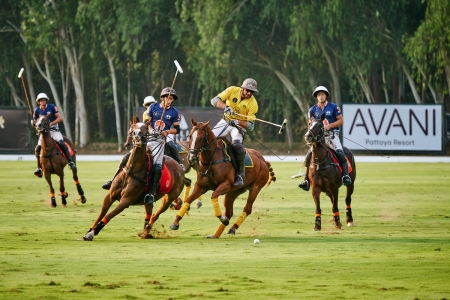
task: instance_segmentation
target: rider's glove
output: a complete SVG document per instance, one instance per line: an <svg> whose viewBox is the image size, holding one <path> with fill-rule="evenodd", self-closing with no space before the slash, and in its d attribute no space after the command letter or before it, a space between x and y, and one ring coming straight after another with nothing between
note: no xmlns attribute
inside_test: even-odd
<svg viewBox="0 0 450 300"><path fill-rule="evenodd" d="M228 114L229 115L233 114L233 111L231 107L227 106L224 108L224 114Z"/></svg>
<svg viewBox="0 0 450 300"><path fill-rule="evenodd" d="M35 120L33 118L31 121L31 124L34 128L35 124Z"/></svg>
<svg viewBox="0 0 450 300"><path fill-rule="evenodd" d="M234 119L235 120L229 120L228 123L230 126L237 126L238 124L238 120Z"/></svg>

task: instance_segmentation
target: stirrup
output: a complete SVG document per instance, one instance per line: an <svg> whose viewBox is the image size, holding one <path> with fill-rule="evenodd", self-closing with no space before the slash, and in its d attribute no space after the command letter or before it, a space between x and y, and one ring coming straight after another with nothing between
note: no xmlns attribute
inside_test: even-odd
<svg viewBox="0 0 450 300"><path fill-rule="evenodd" d="M75 169L76 167L75 163L72 161L71 160L68 164L71 169Z"/></svg>
<svg viewBox="0 0 450 300"><path fill-rule="evenodd" d="M233 185L234 186L240 186L244 184L244 179L242 175L238 175L235 177L235 181Z"/></svg>
<svg viewBox="0 0 450 300"><path fill-rule="evenodd" d="M155 201L155 196L152 194L147 194L144 199L144 204L147 205L152 205Z"/></svg>
<svg viewBox="0 0 450 300"><path fill-rule="evenodd" d="M310 187L309 181L306 179L302 181L298 186L300 188L306 191L309 191Z"/></svg>
<svg viewBox="0 0 450 300"><path fill-rule="evenodd" d="M102 188L106 190L109 190L112 184L112 180L107 181L106 183L102 185Z"/></svg>
<svg viewBox="0 0 450 300"><path fill-rule="evenodd" d="M38 177L38 178L42 178L42 170L41 168L37 168L35 172L34 171L34 175Z"/></svg>
<svg viewBox="0 0 450 300"><path fill-rule="evenodd" d="M345 186L351 185L352 184L351 177L350 179L349 175L346 175L342 177L342 181Z"/></svg>

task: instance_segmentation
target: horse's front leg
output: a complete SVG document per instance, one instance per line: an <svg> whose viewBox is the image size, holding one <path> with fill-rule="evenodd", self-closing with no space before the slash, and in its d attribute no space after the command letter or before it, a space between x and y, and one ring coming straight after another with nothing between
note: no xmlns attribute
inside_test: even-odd
<svg viewBox="0 0 450 300"><path fill-rule="evenodd" d="M109 216L105 217L105 216L109 209L112 205L114 201L111 195L111 193L108 193L105 197L103 201L101 211L91 227L84 236L83 239L87 241L92 241L94 237L94 235L97 235L101 230L109 221L113 217ZM116 214L120 213L124 209L129 206L127 205L129 204L124 204L125 201L120 201L119 205L118 205L114 211L115 211L120 207L120 211L117 211Z"/></svg>
<svg viewBox="0 0 450 300"><path fill-rule="evenodd" d="M207 191L207 189L203 188L198 185L197 181L194 186L194 189L192 193L186 200L181 208L178 212L173 223L171 224L170 229L173 230L178 230L179 228L179 223L190 207L190 204L196 199Z"/></svg>
<svg viewBox="0 0 450 300"><path fill-rule="evenodd" d="M46 180L49 186L50 190L51 203L50 206L51 208L55 208L57 205L55 197L55 192L52 183L51 176L51 172L46 172L45 170L44 175Z"/></svg>
<svg viewBox="0 0 450 300"><path fill-rule="evenodd" d="M312 196L314 200L316 208L315 213L315 225L313 229L315 231L320 231L321 229L321 217L320 198L320 192L321 194L320 188L319 188L315 186L312 189Z"/></svg>
<svg viewBox="0 0 450 300"><path fill-rule="evenodd" d="M342 227L342 225L340 219L340 215L338 207L338 195L339 189L335 189L337 190L333 192L330 198L332 203L333 221L337 229L341 229Z"/></svg>
<svg viewBox="0 0 450 300"><path fill-rule="evenodd" d="M60 183L59 189L61 197L62 205L63 207L67 207L67 200L68 194L65 190L64 179L64 173L60 174L59 175L59 185Z"/></svg>
<svg viewBox="0 0 450 300"><path fill-rule="evenodd" d="M226 181L218 186L212 194L211 199L212 204L214 211L215 216L222 222L217 229L213 234L206 236L206 238L219 238L224 231L225 227L229 225L229 221L233 213L232 209L227 212L229 213L223 216L218 200L219 196L227 193L231 188L230 182ZM228 203L230 201L224 200L224 203Z"/></svg>

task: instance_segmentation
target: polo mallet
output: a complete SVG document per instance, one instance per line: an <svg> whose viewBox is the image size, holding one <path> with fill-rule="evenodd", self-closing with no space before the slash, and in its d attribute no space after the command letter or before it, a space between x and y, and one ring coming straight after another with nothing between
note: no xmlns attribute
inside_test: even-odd
<svg viewBox="0 0 450 300"><path fill-rule="evenodd" d="M171 88L169 92L169 97L171 94L171 92L174 86L177 76L178 72L183 73L183 70L177 60L174 60L174 62L177 68L177 70L175 74ZM164 105L163 112L161 116L161 118L159 122L158 129L159 130L162 123L162 122L166 108L166 105Z"/></svg>
<svg viewBox="0 0 450 300"><path fill-rule="evenodd" d="M24 70L24 68L21 68L21 69L18 75L18 78L21 78L22 84L26 98L30 112L30 115L33 116L33 113L32 112L30 103L28 97L25 86L24 80L22 75Z"/></svg>
<svg viewBox="0 0 450 300"><path fill-rule="evenodd" d="M287 119L284 119L283 123L281 125L273 123L263 120L256 118L254 119L257 121L258 121L272 125L279 127L280 127L278 134L282 134L285 128L288 121ZM236 113L232 113L235 115L244 117L248 118L248 116Z"/></svg>

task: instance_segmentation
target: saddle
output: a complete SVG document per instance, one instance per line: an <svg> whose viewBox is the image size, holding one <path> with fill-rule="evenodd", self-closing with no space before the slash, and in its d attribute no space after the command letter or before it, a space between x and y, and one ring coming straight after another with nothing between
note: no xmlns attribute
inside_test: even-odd
<svg viewBox="0 0 450 300"><path fill-rule="evenodd" d="M173 180L171 175L165 163L165 158L163 158L161 178L159 182L159 186L158 193L163 193L165 194L169 192L172 188L173 184ZM151 181L151 179L153 175L153 164L151 156L147 154L146 156L147 164L147 172L145 180L145 190L146 194L150 189Z"/></svg>
<svg viewBox="0 0 450 300"><path fill-rule="evenodd" d="M232 163L236 171L238 170L237 165L237 161L235 152L228 139L222 137L217 140L221 141L224 145L224 154ZM245 159L244 162L245 162L245 166L246 168L250 168L254 167L254 164L252 159L246 151Z"/></svg>
<svg viewBox="0 0 450 300"><path fill-rule="evenodd" d="M328 147L328 152L331 157L333 161L333 162L341 173L342 173L342 168L340 164L336 154L335 151L329 148ZM347 156L344 151L345 158L347 162L348 168L348 173L352 172L353 169L351 164Z"/></svg>
<svg viewBox="0 0 450 300"><path fill-rule="evenodd" d="M64 153L61 149L59 143L54 140L53 139L53 143L57 150L57 152L65 157L66 157ZM70 156L74 156L75 152L71 146L65 141L64 142L69 151Z"/></svg>

